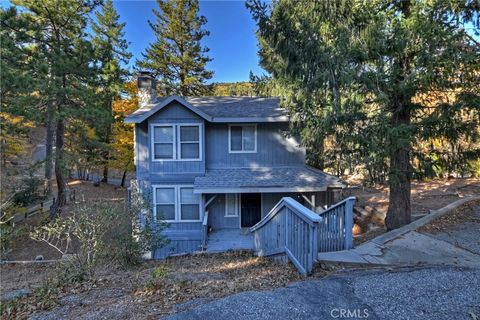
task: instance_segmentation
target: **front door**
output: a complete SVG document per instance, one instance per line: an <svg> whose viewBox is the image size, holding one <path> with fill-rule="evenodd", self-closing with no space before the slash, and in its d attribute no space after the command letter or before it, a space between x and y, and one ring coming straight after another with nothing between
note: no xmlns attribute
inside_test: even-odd
<svg viewBox="0 0 480 320"><path fill-rule="evenodd" d="M246 194L241 194L241 228L249 227L253 226L261 220L261 193L248 193Z"/></svg>

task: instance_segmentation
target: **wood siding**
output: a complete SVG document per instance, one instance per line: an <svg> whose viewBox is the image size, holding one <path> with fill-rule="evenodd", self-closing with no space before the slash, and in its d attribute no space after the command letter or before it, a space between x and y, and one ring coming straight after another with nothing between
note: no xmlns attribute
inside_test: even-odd
<svg viewBox="0 0 480 320"><path fill-rule="evenodd" d="M194 177L205 173L205 141L204 120L194 113L175 102L154 114L145 122L136 125L135 138L136 136L137 176L140 178L144 178L149 175L151 180L157 180L174 181L178 178L185 180L189 178L182 178L182 176L187 176ZM151 138L152 133L149 129L152 124L160 124L163 123L173 124L190 123L197 123L202 124L200 135L202 142L202 161L152 161Z"/></svg>
<svg viewBox="0 0 480 320"><path fill-rule="evenodd" d="M189 253L200 250L202 233L201 228L201 222L184 222L178 223L169 223L169 227L163 231L163 234L168 237L170 242L165 247L154 249L153 258L158 259L163 259L172 254Z"/></svg>
<svg viewBox="0 0 480 320"><path fill-rule="evenodd" d="M162 248L154 250L153 259L164 259L169 256L172 255L186 253L192 253L196 251L201 251L201 240L173 240L168 244Z"/></svg>
<svg viewBox="0 0 480 320"><path fill-rule="evenodd" d="M228 124L219 124L207 123L205 128L206 134L206 165L208 169L231 168L266 167L293 166L301 166L305 165L305 148L299 146L299 142L292 138L287 140L285 133L288 128L288 124L284 123L258 123L257 128L257 153L229 153L228 146Z"/></svg>
<svg viewBox="0 0 480 320"><path fill-rule="evenodd" d="M214 201L208 206L209 215L209 219L208 223L210 227L215 230L216 229L220 229L239 228L240 226L239 217L225 217L225 194L218 194Z"/></svg>

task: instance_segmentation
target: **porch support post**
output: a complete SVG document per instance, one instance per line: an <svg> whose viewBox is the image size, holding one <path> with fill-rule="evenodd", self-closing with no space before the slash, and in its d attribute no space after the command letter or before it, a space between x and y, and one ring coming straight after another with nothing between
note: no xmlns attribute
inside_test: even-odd
<svg viewBox="0 0 480 320"><path fill-rule="evenodd" d="M200 197L200 204L201 216L202 221L205 214L205 194L201 194Z"/></svg>
<svg viewBox="0 0 480 320"><path fill-rule="evenodd" d="M311 206L312 211L316 210L315 209L315 197L313 194L310 200L305 194L302 194L303 199Z"/></svg>

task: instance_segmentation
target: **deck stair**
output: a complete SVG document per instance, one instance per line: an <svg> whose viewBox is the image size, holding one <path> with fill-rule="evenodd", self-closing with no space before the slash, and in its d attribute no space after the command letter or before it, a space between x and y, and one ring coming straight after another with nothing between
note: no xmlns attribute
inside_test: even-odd
<svg viewBox="0 0 480 320"><path fill-rule="evenodd" d="M250 229L254 236L254 246L256 253L260 256L286 256L293 263L300 273L305 275L312 271L319 252L329 252L349 249L353 247L352 229L353 223L353 208L355 201L355 197L350 197L333 205L319 213L314 212L289 197L284 197L277 204L262 220Z"/></svg>

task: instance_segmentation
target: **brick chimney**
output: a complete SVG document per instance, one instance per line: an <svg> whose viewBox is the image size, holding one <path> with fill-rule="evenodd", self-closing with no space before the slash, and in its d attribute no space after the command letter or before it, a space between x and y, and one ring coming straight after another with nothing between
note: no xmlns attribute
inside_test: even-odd
<svg viewBox="0 0 480 320"><path fill-rule="evenodd" d="M151 72L145 71L141 71L137 73L137 82L138 92L139 108L143 108L150 104L154 103L157 97L156 86L156 79L152 76Z"/></svg>

